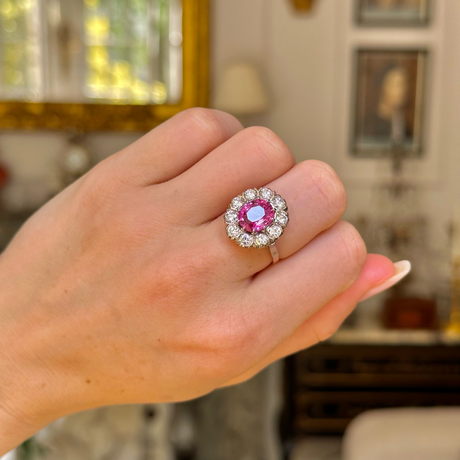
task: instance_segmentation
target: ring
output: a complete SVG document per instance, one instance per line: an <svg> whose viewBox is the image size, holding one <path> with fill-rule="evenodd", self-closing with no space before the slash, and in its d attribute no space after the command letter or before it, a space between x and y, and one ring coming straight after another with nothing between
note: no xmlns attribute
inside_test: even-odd
<svg viewBox="0 0 460 460"><path fill-rule="evenodd" d="M248 248L253 247L258 249L269 247L274 263L279 262L279 255L275 243L278 238L282 235L289 221L289 216L287 210L287 205L284 199L269 188L263 187L259 189L250 189L246 191L232 200L224 216L227 234L229 238L236 241L238 245L244 248Z"/></svg>

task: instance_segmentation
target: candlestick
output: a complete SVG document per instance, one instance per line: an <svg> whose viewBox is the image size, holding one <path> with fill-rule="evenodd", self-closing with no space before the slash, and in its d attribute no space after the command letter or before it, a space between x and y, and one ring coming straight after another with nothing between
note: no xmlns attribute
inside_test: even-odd
<svg viewBox="0 0 460 460"><path fill-rule="evenodd" d="M452 257L451 264L452 268L451 289L451 310L449 323L446 328L447 333L452 336L460 336L460 204L456 204L454 208L454 213L452 235Z"/></svg>

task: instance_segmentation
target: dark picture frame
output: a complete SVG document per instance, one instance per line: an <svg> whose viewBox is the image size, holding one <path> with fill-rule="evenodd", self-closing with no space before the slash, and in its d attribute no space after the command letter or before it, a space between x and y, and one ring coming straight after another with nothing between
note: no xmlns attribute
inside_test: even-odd
<svg viewBox="0 0 460 460"><path fill-rule="evenodd" d="M356 0L356 19L358 24L362 26L375 27L424 27L428 25L431 17L431 0Z"/></svg>
<svg viewBox="0 0 460 460"><path fill-rule="evenodd" d="M407 157L418 157L422 155L424 139L427 71L429 54L427 48L415 49L360 49L356 50L354 86L354 108L352 134L352 154L358 157L377 158L391 155L395 150Z"/></svg>

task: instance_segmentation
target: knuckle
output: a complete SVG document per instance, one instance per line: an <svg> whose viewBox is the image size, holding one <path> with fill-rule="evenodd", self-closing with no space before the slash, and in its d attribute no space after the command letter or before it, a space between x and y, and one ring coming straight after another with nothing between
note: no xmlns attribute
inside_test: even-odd
<svg viewBox="0 0 460 460"><path fill-rule="evenodd" d="M244 131L255 147L258 154L264 156L268 162L278 169L286 170L291 168L295 163L295 158L289 149L279 136L266 127L257 126L255 127L246 128Z"/></svg>
<svg viewBox="0 0 460 460"><path fill-rule="evenodd" d="M116 176L107 171L103 164L98 164L81 179L83 179L78 188L78 191L76 195L82 210L86 210L93 211L107 206L113 196L115 196L120 186L120 183Z"/></svg>
<svg viewBox="0 0 460 460"><path fill-rule="evenodd" d="M231 319L226 318L226 324L223 326L224 330L222 335L224 340L223 341L224 349L230 352L234 356L240 359L242 355L250 349L254 349L255 346L258 340L258 335L259 331L255 328L255 324L243 315L241 309L235 307L232 312Z"/></svg>
<svg viewBox="0 0 460 460"><path fill-rule="evenodd" d="M209 349L217 352L216 356L220 358L225 357L227 363L240 356L240 353L243 348L243 343L247 343L246 337L247 335L239 325L230 322L224 325L220 323L218 324L214 324L211 331L208 336L204 339L206 347Z"/></svg>
<svg viewBox="0 0 460 460"><path fill-rule="evenodd" d="M159 301L166 306L165 315L170 315L175 318L183 316L197 319L196 314L205 311L210 299L218 299L223 305L227 303L226 291L222 289L226 282L216 267L221 261L215 256L213 248L203 244L197 244L188 248L183 245L176 248L167 247L158 254L156 258L149 263L142 283L149 295L156 303ZM219 318L211 322L213 309L209 311L205 326L210 327L220 323ZM225 312L221 317L227 316ZM167 228L161 231L166 232Z"/></svg>
<svg viewBox="0 0 460 460"><path fill-rule="evenodd" d="M211 351L211 355L215 357L213 361L213 368L215 373L223 373L224 376L238 374L245 365L249 355L248 350L253 350L259 346L257 344L259 340L258 331L253 327L245 323L237 314L238 309L234 307L232 315L220 315L220 319L212 325L211 329L202 340L201 345L204 345L206 349Z"/></svg>
<svg viewBox="0 0 460 460"><path fill-rule="evenodd" d="M151 288L153 297L170 298L174 304L181 305L179 301L182 298L192 300L185 303L194 306L202 300L203 293L205 290L202 284L202 279L209 280L212 274L212 267L206 261L207 258L188 251L187 253L175 254L170 255L159 263L155 263L153 270L147 281Z"/></svg>
<svg viewBox="0 0 460 460"><path fill-rule="evenodd" d="M205 351L210 358L210 364L214 373L222 373L233 375L240 373L242 368L250 357L253 350L259 349L261 340L260 329L257 325L257 319L253 313L253 309L249 309L249 305L243 308L244 300L236 301L232 294L232 300L221 296L218 309L214 307L200 315L198 320L195 324L192 342L196 343L198 348Z"/></svg>
<svg viewBox="0 0 460 460"><path fill-rule="evenodd" d="M316 343L319 343L329 339L330 338L337 332L338 327L332 325L324 324L323 324L319 327L315 327L312 332Z"/></svg>
<svg viewBox="0 0 460 460"><path fill-rule="evenodd" d="M356 277L359 273L364 263L366 255L366 247L364 242L359 233L353 225L345 221L341 221L337 223L339 234L339 246L342 262L350 274L350 277Z"/></svg>
<svg viewBox="0 0 460 460"><path fill-rule="evenodd" d="M224 117L220 115L214 110L198 107L186 109L183 113L182 111L182 116L186 117L187 121L191 123L195 129L198 129L202 131L206 134L215 136L221 139L226 139L228 136L226 123L224 121ZM233 118L230 114L227 116Z"/></svg>
<svg viewBox="0 0 460 460"><path fill-rule="evenodd" d="M306 170L311 183L326 202L326 206L322 205L321 208L326 210L333 218L338 218L344 213L347 205L347 197L344 185L332 167L326 163L318 160L309 160L299 164Z"/></svg>
<svg viewBox="0 0 460 460"><path fill-rule="evenodd" d="M140 291L145 293L146 301L141 303L148 309L153 304L162 306L158 313L164 321L179 320L188 326L180 336L171 340L179 348L183 347L192 353L203 363L202 372L214 379L225 381L241 372L248 359L248 350L254 350L260 340L260 332L256 326L256 319L249 305L243 308L244 298L235 299L235 292L222 289L222 284L216 282L215 269L215 262L200 251L180 251L173 255L158 258L140 281Z"/></svg>

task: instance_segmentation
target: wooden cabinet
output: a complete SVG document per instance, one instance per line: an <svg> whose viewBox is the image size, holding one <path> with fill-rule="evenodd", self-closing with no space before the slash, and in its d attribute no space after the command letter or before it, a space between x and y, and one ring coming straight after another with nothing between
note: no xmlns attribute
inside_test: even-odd
<svg viewBox="0 0 460 460"><path fill-rule="evenodd" d="M439 345L431 346L344 345L330 344L321 344L286 359L285 374L285 408L282 418L282 432L285 442L310 434L341 434L353 418L366 410L380 408L419 406L443 406L460 405L460 347Z"/></svg>

